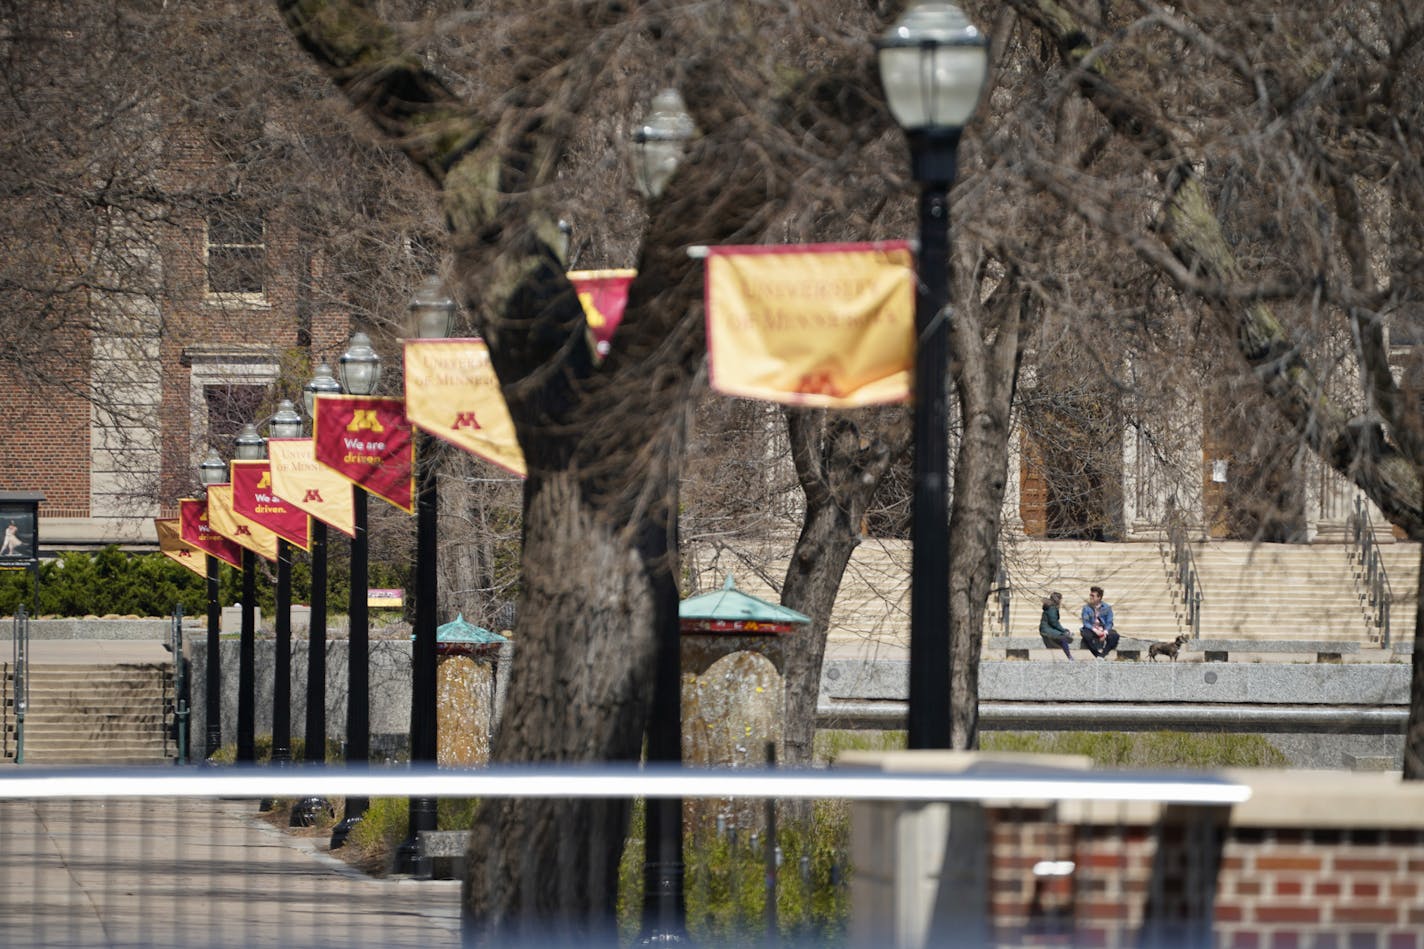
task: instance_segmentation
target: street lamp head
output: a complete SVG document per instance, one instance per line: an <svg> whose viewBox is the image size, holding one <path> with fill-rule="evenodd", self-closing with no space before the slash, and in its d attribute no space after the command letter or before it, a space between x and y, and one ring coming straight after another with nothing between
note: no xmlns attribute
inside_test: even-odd
<svg viewBox="0 0 1424 949"><path fill-rule="evenodd" d="M269 423L269 436L275 438L300 438L303 433L303 424L302 417L296 410L294 404L291 400L284 399L279 401L277 410Z"/></svg>
<svg viewBox="0 0 1424 949"><path fill-rule="evenodd" d="M335 378L329 365L321 362L315 369L313 378L305 385L303 392L303 400L307 417L314 418L316 396L321 395L337 395L343 392L342 386Z"/></svg>
<svg viewBox="0 0 1424 949"><path fill-rule="evenodd" d="M987 73L987 38L966 17L958 7L944 0L924 0L915 4L877 41L879 72L889 107L896 120L907 132L956 137L975 110Z"/></svg>
<svg viewBox="0 0 1424 949"><path fill-rule="evenodd" d="M234 455L237 460L249 461L262 460L266 455L266 440L258 433L255 423L245 423L234 441Z"/></svg>
<svg viewBox="0 0 1424 949"><path fill-rule="evenodd" d="M668 89L659 93L653 100L651 112L634 132L632 155L636 185L645 198L655 198L661 195L679 163L686 143L696 134L696 126L685 108L680 95L675 89Z"/></svg>
<svg viewBox="0 0 1424 949"><path fill-rule="evenodd" d="M446 293L439 277L431 275L424 278L409 304L410 324L409 332L413 338L432 339L446 338L451 336L456 305L453 299Z"/></svg>
<svg viewBox="0 0 1424 949"><path fill-rule="evenodd" d="M380 359L372 347L369 337L364 332L354 332L347 349L339 359L339 371L343 388L349 394L365 396L373 394L378 386L381 364Z"/></svg>
<svg viewBox="0 0 1424 949"><path fill-rule="evenodd" d="M229 478L227 465L221 458L215 448L210 447L207 456L197 467L200 483L206 487L212 485L226 483Z"/></svg>

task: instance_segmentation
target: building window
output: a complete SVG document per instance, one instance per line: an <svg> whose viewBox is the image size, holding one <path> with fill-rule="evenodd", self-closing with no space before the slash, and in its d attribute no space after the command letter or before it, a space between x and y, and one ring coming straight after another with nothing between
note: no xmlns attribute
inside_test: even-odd
<svg viewBox="0 0 1424 949"><path fill-rule="evenodd" d="M265 246L264 219L259 215L229 210L210 216L207 223L206 262L208 291L210 295L261 301L265 293Z"/></svg>
<svg viewBox="0 0 1424 949"><path fill-rule="evenodd" d="M209 384L204 386L203 394L207 407L207 441L226 455L230 454L233 439L245 423L257 423L260 419L259 413L267 390L267 386L238 384Z"/></svg>

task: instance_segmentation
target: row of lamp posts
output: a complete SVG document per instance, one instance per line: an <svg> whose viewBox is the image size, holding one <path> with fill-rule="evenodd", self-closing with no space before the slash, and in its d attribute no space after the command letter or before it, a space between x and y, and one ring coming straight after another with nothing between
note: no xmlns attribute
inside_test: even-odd
<svg viewBox="0 0 1424 949"><path fill-rule="evenodd" d="M957 150L963 127L975 110L986 76L987 40L954 4L924 0L912 6L877 42L880 75L890 110L908 135L914 179L921 185L915 326L916 340L908 743L911 748L950 748L950 708L947 383L950 319L949 190L957 174ZM435 553L437 485L429 450L418 452L416 623L412 683L411 757L416 763L435 761ZM668 801L666 807L650 808L645 859L644 940L683 941L680 801ZM366 495L358 489L352 559L347 761L364 763L369 756ZM694 129L675 92L655 98L652 115L634 134L638 186L648 198L661 196ZM316 524L313 536L313 593L306 732L308 760L321 760L324 657L325 525ZM652 715L649 740L650 759L680 762L680 705L679 650L676 620L663 633L655 694L665 714ZM253 702L250 556L245 552L239 682L238 761L252 761ZM216 565L208 558L208 752L214 751L219 738ZM356 334L340 363L346 391L355 395L375 392L380 363L364 334ZM454 304L429 280L412 303L419 337L447 336ZM434 800L415 798L410 801L410 835L398 856L404 868L414 864L416 832L436 826ZM323 366L306 390L307 412L312 414L314 394L342 390ZM332 845L343 839L365 808L365 800L350 799ZM217 460L218 473L225 481L227 469Z"/></svg>
<svg viewBox="0 0 1424 949"><path fill-rule="evenodd" d="M436 757L435 719L435 595L437 499L430 438L422 435L418 480L416 632L412 686L411 750L414 762L433 763ZM370 752L369 687L369 619L367 593L369 581L368 509L366 492L353 489L353 523L348 611L348 691L345 756L348 766L366 763ZM327 527L314 518L311 537L312 585L304 758L316 764L325 760L325 724ZM291 548L285 540L278 541L272 761L290 762ZM255 762L255 555L243 547L236 759L241 765ZM340 383L323 363L303 390L307 417L314 417L317 396L337 394L372 395L379 384L381 362L365 333L356 332L339 361ZM220 611L216 558L207 556L208 650L205 752L210 757L221 745ZM455 308L436 277L427 278L410 305L413 335L424 338L448 336ZM291 401L282 399L268 426L271 437L294 438L303 436L304 422ZM234 440L234 456L241 461L266 458L266 443L253 423L247 423ZM369 806L366 798L347 798L344 815L333 833L332 846L340 846ZM228 468L214 448L197 468L203 486L228 482ZM415 831L434 828L434 801L419 798L411 802L412 849Z"/></svg>

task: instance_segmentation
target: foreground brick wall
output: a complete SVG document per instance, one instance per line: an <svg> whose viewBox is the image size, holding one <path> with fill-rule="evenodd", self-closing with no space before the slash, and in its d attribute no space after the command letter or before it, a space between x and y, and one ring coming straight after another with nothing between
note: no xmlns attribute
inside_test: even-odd
<svg viewBox="0 0 1424 949"><path fill-rule="evenodd" d="M994 946L1145 947L1247 949L1424 949L1424 785L1403 782L1398 773L1238 770L1224 776L1251 789L1251 799L1231 806L1165 805L1136 801L1071 800L1026 806L959 804L947 821L941 805L906 802L858 802L853 808L852 930L868 944L935 946L973 926ZM965 767L946 753L896 752L845 757L889 771L954 771ZM1042 797L1051 798L1078 776L1068 769L1045 777ZM951 877L952 853L979 855L975 874ZM984 925L968 918L981 905ZM967 835L982 833L982 848Z"/></svg>
<svg viewBox="0 0 1424 949"><path fill-rule="evenodd" d="M1163 834L1160 827L1143 825L1083 827L1051 822L1047 811L992 811L991 916L997 945L1140 946L1141 936L1159 874L1176 883L1161 888L1164 932L1175 930L1202 910L1211 912L1211 944L1228 949L1424 949L1424 831L1226 828L1214 892L1180 884L1189 873L1188 863L1203 858L1176 827ZM1075 868L1070 876L1034 876L1039 861L1073 861Z"/></svg>
<svg viewBox="0 0 1424 949"><path fill-rule="evenodd" d="M1424 949L1424 830L1262 829L1234 828L1224 848L1215 915L1220 946L1247 949L1281 946L1376 947L1383 949Z"/></svg>

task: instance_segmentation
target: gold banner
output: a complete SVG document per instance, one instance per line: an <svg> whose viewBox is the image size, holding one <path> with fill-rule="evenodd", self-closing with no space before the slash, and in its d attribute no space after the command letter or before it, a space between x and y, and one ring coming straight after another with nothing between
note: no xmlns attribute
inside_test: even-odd
<svg viewBox="0 0 1424 949"><path fill-rule="evenodd" d="M207 489L209 524L213 530L237 544L274 563L277 559L278 536L272 531L236 514L233 508L232 484L209 485Z"/></svg>
<svg viewBox="0 0 1424 949"><path fill-rule="evenodd" d="M479 339L428 339L405 341L405 407L408 420L426 432L521 476L526 474L524 458L485 343Z"/></svg>
<svg viewBox="0 0 1424 949"><path fill-rule="evenodd" d="M182 540L180 522L179 518L155 518L154 521L160 548L162 553L201 577L206 578L206 558L203 553Z"/></svg>
<svg viewBox="0 0 1424 949"><path fill-rule="evenodd" d="M268 451L274 495L349 536L355 537L352 484L342 476L316 461L311 438L268 439Z"/></svg>
<svg viewBox="0 0 1424 949"><path fill-rule="evenodd" d="M914 274L912 252L903 241L872 244L834 244L711 248L706 267L706 303L710 382L714 390L730 395L813 407L844 408L909 400L914 362Z"/></svg>

